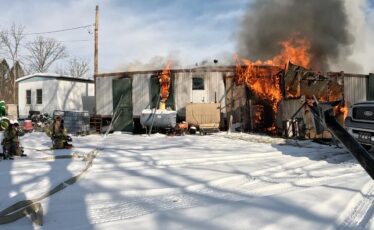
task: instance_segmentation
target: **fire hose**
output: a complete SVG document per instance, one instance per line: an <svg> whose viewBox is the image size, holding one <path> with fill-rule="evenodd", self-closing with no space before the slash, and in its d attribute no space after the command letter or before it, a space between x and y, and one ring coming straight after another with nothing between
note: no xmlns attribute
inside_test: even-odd
<svg viewBox="0 0 374 230"><path fill-rule="evenodd" d="M365 150L363 146L340 125L334 116L333 107L339 104L341 101L331 102L330 103L326 102L324 103L320 102L314 97L315 102L313 106L309 106L311 111L313 115L326 129L330 131L333 136L343 144L343 145L352 155L365 170L370 177L374 180L374 157L370 153Z"/></svg>
<svg viewBox="0 0 374 230"><path fill-rule="evenodd" d="M92 165L94 160L98 153L96 149L95 149L90 152L84 155L85 156L75 154L71 155L67 155L55 156L44 158L39 158L46 160L60 159L75 158L82 158L86 162L85 167L80 173L62 182L53 188L36 199L19 201L3 210L0 213L0 225L11 223L17 221L17 220L27 216L30 216L33 223L42 227L43 223L43 208L41 202L44 199L51 196L56 193L77 182L88 170Z"/></svg>

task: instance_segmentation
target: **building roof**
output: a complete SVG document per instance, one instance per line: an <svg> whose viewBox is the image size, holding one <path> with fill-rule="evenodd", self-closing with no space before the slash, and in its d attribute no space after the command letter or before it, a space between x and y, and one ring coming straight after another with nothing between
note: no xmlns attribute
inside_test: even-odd
<svg viewBox="0 0 374 230"><path fill-rule="evenodd" d="M170 69L171 73L192 72L230 72L235 71L235 66L202 66L200 67L195 67L183 69ZM105 77L120 76L118 77L127 76L131 76L137 74L158 74L162 73L163 69L158 69L154 70L147 70L133 71L119 72L103 73L95 74L95 77Z"/></svg>
<svg viewBox="0 0 374 230"><path fill-rule="evenodd" d="M35 74L27 75L17 79L16 82L20 82L25 80L30 79L34 77L51 78L59 80L72 81L90 83L94 83L94 80L82 78L77 78L70 76L66 75L62 75L53 73L33 73Z"/></svg>

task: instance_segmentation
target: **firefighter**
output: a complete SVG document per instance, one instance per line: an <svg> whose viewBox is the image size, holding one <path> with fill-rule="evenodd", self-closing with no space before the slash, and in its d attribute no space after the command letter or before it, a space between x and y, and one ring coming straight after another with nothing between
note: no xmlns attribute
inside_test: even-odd
<svg viewBox="0 0 374 230"><path fill-rule="evenodd" d="M18 121L14 121L14 127L16 131L16 136L17 140L16 145L16 153L15 155L23 157L26 157L27 156L24 152L23 148L20 142L20 138L19 137L24 135L24 131L19 127L19 125Z"/></svg>
<svg viewBox="0 0 374 230"><path fill-rule="evenodd" d="M10 123L8 127L4 132L4 139L3 139L1 144L3 145L3 158L6 159L15 159L13 158L15 155L18 156L24 157L28 155L23 153L23 147L21 146L19 136L23 136L24 132L19 128L19 124L18 121L10 121Z"/></svg>
<svg viewBox="0 0 374 230"><path fill-rule="evenodd" d="M56 149L70 148L73 146L67 142L72 140L71 139L67 134L67 130L64 127L64 122L62 118L63 117L57 116L47 131L47 135L52 139L53 148Z"/></svg>

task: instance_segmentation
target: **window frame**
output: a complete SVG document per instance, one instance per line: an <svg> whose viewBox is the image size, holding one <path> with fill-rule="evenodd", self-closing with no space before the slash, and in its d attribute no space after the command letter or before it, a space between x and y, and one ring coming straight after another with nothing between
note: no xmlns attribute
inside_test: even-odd
<svg viewBox="0 0 374 230"><path fill-rule="evenodd" d="M205 79L202 77L198 76L194 76L193 78L192 76L192 90L205 90ZM197 87L195 83L195 79L201 81L202 81L202 85L200 82L198 86L201 86L199 87ZM202 89L201 87L202 86Z"/></svg>
<svg viewBox="0 0 374 230"><path fill-rule="evenodd" d="M31 89L27 89L26 92L26 105L31 105L32 99L32 94ZM29 92L29 96L28 94Z"/></svg>
<svg viewBox="0 0 374 230"><path fill-rule="evenodd" d="M43 90L41 89L36 89L36 104L43 104ZM41 94L39 97L38 92L41 92ZM40 102L39 100L40 98Z"/></svg>

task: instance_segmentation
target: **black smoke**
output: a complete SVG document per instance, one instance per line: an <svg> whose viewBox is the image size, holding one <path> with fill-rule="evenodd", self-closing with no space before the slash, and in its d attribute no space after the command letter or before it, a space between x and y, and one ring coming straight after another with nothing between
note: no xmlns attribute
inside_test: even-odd
<svg viewBox="0 0 374 230"><path fill-rule="evenodd" d="M281 48L279 43L292 37L303 37L310 41L311 67L317 70L328 70L329 64L337 61L342 58L342 54L346 55L350 54L349 46L354 42L354 38L350 33L348 29L348 17L345 11L344 0L254 0L249 6L247 11L244 16L239 34L238 51L239 55L254 60L265 60L270 59L280 52Z"/></svg>

